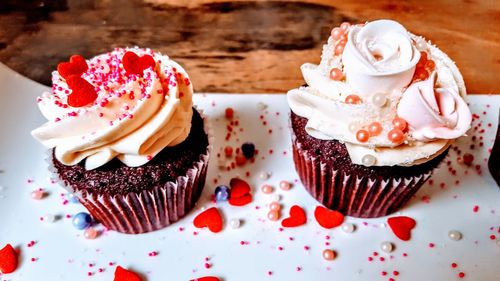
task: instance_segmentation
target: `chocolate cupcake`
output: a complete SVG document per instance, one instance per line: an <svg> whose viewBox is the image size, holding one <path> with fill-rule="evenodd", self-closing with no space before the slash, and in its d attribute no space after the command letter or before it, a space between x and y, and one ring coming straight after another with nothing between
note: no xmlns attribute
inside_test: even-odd
<svg viewBox="0 0 500 281"><path fill-rule="evenodd" d="M53 171L65 188L76 195L92 216L109 229L125 233L142 233L160 229L180 219L193 208L204 186L209 154L209 139L203 116L192 106L192 85L184 69L165 55L146 49L119 49L87 60L79 56L72 56L69 62L59 64L58 70L52 73L52 92L43 94L38 100L39 109L49 121L33 131L32 135L49 149L49 162Z"/></svg>
<svg viewBox="0 0 500 281"><path fill-rule="evenodd" d="M463 78L455 65L448 56L423 38L410 33L399 23L389 20L378 20L365 24L351 25L347 22L333 29L327 43L323 48L322 58L319 66L307 63L300 67L307 85L288 92L287 99L292 111L291 116L292 141L295 167L303 184L312 196L327 207L355 217L380 217L396 211L416 193L447 154L448 148L455 139L465 134L471 123L471 113L464 99L466 92Z"/></svg>

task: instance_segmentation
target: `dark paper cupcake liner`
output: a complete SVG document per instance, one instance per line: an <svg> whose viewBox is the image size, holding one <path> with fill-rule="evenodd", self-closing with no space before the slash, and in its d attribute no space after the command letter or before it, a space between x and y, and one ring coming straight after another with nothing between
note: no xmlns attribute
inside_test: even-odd
<svg viewBox="0 0 500 281"><path fill-rule="evenodd" d="M93 194L86 191L81 191L76 194L83 205L87 208L94 218L101 222L106 228L118 231L124 233L135 234L149 232L163 228L177 221L188 213L195 205L204 187L208 163L208 154L200 156L200 161L196 162L193 167L189 169L186 176L178 177L175 182L168 182L162 187L156 186L150 190L145 190L140 193L130 193L126 195L121 195L109 196L97 194Z"/></svg>
<svg viewBox="0 0 500 281"><path fill-rule="evenodd" d="M337 167L329 167L320 161L319 157L312 156L305 150L301 149L300 143L295 139L293 139L293 156L295 167L302 182L307 191L318 201L326 207L340 212L349 216L364 218L371 218L385 216L396 211L410 199L418 190L432 175L432 170L420 175L406 178L398 178L372 179L366 176L358 174L354 172L347 172Z"/></svg>

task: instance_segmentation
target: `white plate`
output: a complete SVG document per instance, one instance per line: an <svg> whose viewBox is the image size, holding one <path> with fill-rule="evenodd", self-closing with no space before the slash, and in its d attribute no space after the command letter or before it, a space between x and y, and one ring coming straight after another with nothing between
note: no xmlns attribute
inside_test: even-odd
<svg viewBox="0 0 500 281"><path fill-rule="evenodd" d="M447 157L458 176L451 176L445 163L432 176L433 184L427 183L400 213L415 218L418 223L409 242L399 241L385 224L387 218L371 219L346 218L348 222L356 224L357 228L354 233L345 233L339 228L325 230L318 226L312 215L317 204L298 183L288 193L277 188L274 194L282 194L283 218L294 203L303 206L308 212L308 222L305 226L279 231L280 224L266 219L267 205L275 196L262 194L259 187L265 182L277 186L280 180L297 180L291 157L287 103L284 95L197 95L194 102L206 112L215 130L215 151L226 145L236 146L245 141L253 141L260 152L256 162L228 172L218 170L216 153L212 156L206 187L196 209L178 223L160 231L141 235L126 235L113 232L105 233L95 240L86 240L65 215L84 210L80 204L63 204L64 190L51 182L46 166L44 148L30 137L30 131L44 122L36 106L35 97L48 88L28 80L0 65L0 171L0 246L9 243L21 249L21 264L15 273L2 276L0 280L112 280L116 264L132 268L151 280L184 280L209 275L218 276L227 281L264 280L386 280L392 277L396 280L457 280L459 272L464 272L466 280L498 280L500 248L490 235L500 238L500 192L486 168L487 149L492 146L493 136L497 125L500 96L480 95L469 97L472 110L480 116L485 133L474 132L477 141L472 141L471 136L461 139L458 143L460 150L474 154L474 164L480 165L482 175L477 174L475 167L467 168L457 163L455 151ZM212 205L210 197L215 187L214 179L227 184L230 178L241 175L254 187L255 198L253 203L244 207L232 207L226 204L218 204L226 219L225 229L219 234L193 228L192 219L201 209ZM224 141L227 121L223 116L225 107L234 108L242 129L228 142ZM38 201L31 199L30 192L41 186L50 193L46 199ZM379 251L382 241L392 241L397 249L390 255ZM323 261L322 251L327 248L333 248L339 256L333 261ZM448 239L449 230L458 230L464 234L461 242ZM46 213L64 217L51 224L40 220ZM239 229L231 229L227 223L233 217L245 221ZM258 177L262 171L272 172L272 177L265 181ZM380 254L371 263L368 259L375 251ZM267 111L259 109L259 102L268 105ZM483 136L484 146L479 146L479 136ZM152 250L159 253L154 257L147 256ZM205 258L209 259L210 268L205 268ZM475 143L475 150L469 150L470 143ZM32 240L37 242L31 247L26 246ZM458 263L458 268L452 268L451 263ZM440 188L440 182L445 182L445 188ZM475 205L479 206L478 212L473 212ZM399 276L393 276L393 271L399 271ZM241 240L249 243L241 246Z"/></svg>

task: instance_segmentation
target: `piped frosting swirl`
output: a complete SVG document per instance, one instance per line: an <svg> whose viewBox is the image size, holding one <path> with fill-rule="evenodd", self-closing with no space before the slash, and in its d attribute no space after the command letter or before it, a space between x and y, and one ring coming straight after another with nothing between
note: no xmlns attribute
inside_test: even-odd
<svg viewBox="0 0 500 281"><path fill-rule="evenodd" d="M167 146L174 146L185 140L189 133L191 126L193 90L189 77L183 68L167 56L147 49L132 48L128 49L119 48L111 52L97 56L87 61L89 68L80 76L94 87L97 97L94 102L82 107L73 107L68 104L68 97L73 91L57 71L52 72L52 92L43 93L37 100L40 111L48 121L40 127L32 131L32 135L48 148L55 148L55 158L66 165L74 165L85 159L85 169L94 169L103 165L116 157L125 164L133 167L145 164ZM126 71L122 59L127 52L132 52L139 56L151 56L154 60L154 66L143 70L140 74L132 74Z"/></svg>

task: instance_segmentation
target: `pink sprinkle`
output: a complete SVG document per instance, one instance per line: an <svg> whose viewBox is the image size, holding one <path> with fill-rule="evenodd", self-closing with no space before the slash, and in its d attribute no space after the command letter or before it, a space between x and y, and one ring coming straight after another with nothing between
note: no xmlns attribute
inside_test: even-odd
<svg viewBox="0 0 500 281"><path fill-rule="evenodd" d="M92 276L94 274L92 272L88 272L87 274L88 276Z"/></svg>
<svg viewBox="0 0 500 281"><path fill-rule="evenodd" d="M477 205L476 204L473 208L473 212L476 213L479 211L479 206Z"/></svg>
<svg viewBox="0 0 500 281"><path fill-rule="evenodd" d="M431 248L432 248L436 245L434 243L430 243L427 245Z"/></svg>
<svg viewBox="0 0 500 281"><path fill-rule="evenodd" d="M38 259L34 258L29 259L32 261L30 262L33 262L38 261L36 260Z"/></svg>
<svg viewBox="0 0 500 281"><path fill-rule="evenodd" d="M459 278L464 278L465 277L465 273L463 272L461 272L458 274Z"/></svg>
<svg viewBox="0 0 500 281"><path fill-rule="evenodd" d="M98 271L99 272L101 273L105 271L104 270L103 268L99 268Z"/></svg>
<svg viewBox="0 0 500 281"><path fill-rule="evenodd" d="M212 266L208 263L205 263L204 265L206 269L208 269Z"/></svg>
<svg viewBox="0 0 500 281"><path fill-rule="evenodd" d="M279 251L283 251L283 247L279 246L278 249Z"/></svg>
<svg viewBox="0 0 500 281"><path fill-rule="evenodd" d="M368 261L371 262L373 261L373 258L372 257L368 257Z"/></svg>
<svg viewBox="0 0 500 281"><path fill-rule="evenodd" d="M268 271L267 273L269 276L273 275L273 272L272 271Z"/></svg>
<svg viewBox="0 0 500 281"><path fill-rule="evenodd" d="M304 250L308 251L310 248L309 246L304 246Z"/></svg>
<svg viewBox="0 0 500 281"><path fill-rule="evenodd" d="M379 258L381 262L385 261L385 258L383 257L381 257Z"/></svg>
<svg viewBox="0 0 500 281"><path fill-rule="evenodd" d="M382 276L386 276L387 274L387 272L383 271L381 273Z"/></svg>
<svg viewBox="0 0 500 281"><path fill-rule="evenodd" d="M302 269L299 265L296 269L297 272L300 272Z"/></svg>

